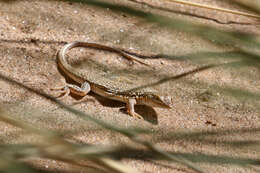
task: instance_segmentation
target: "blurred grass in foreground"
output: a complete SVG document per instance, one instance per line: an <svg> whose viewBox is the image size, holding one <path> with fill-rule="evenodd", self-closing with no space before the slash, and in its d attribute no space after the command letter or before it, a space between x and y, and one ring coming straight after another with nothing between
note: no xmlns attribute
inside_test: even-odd
<svg viewBox="0 0 260 173"><path fill-rule="evenodd" d="M20 120L15 119L2 109L0 112L0 120L7 123L22 129L27 133L31 133L43 139L44 143L19 144L1 145L0 150L1 154L0 165L1 172L43 172L48 171L38 170L23 161L32 158L45 158L63 162L82 167L88 167L81 160L89 160L93 162L97 165L97 172L118 172L129 173L138 171L113 158L121 159L126 158L150 160L151 161L164 160L181 164L197 172L205 172L195 164L198 163L206 163L220 165L225 164L239 166L243 167L260 166L260 159L254 159L246 157L235 157L219 155L212 155L200 153L185 153L181 152L165 151L140 137L143 134L147 134L151 133L149 130L140 128L126 128L116 127L110 124L94 118L94 116L88 115L80 111L67 106L51 97L10 79L0 74L1 79L17 85L48 99L62 107L66 110L87 121L91 121L99 125L105 129L121 134L127 137L132 141L146 148L142 150L125 145L113 146L100 146L88 144L77 144L67 141L60 132L36 128ZM116 12L121 12L142 18L147 22L156 24L160 27L165 27L198 36L221 47L229 47L236 50L224 54L229 58L233 57L237 60L225 64L225 66L237 64L238 67L250 65L259 68L260 62L259 50L260 44L256 39L258 36L241 32L223 31L210 26L195 24L187 22L177 19L146 12L125 6L103 1L95 1L71 0L71 2L79 2L103 8L109 8ZM157 138L158 141L166 141L171 142L179 140L196 141L202 143L203 145L218 144L229 146L237 150L246 147L254 147L252 151L257 151L259 156L260 149L259 145L260 141L258 140L228 141L218 141L215 137L239 133L240 134L252 133L255 134L259 133L260 129L243 129L234 131L232 129L223 131L207 131L187 132L183 131L175 132L168 131L162 136ZM210 68L222 65L216 63L209 65L207 63L209 59L222 56L214 52L201 52L193 55L185 55L182 57L173 57L176 59L183 59L200 60L204 62L205 66ZM246 93L246 91L231 88L225 92L239 98L241 93L251 99L255 101L257 106L259 106L259 93ZM249 10L253 9L253 11L259 13L258 6L254 6L238 1L234 1L244 7L250 7ZM176 76L171 78L163 79L154 85L171 80L176 79ZM133 153L138 153L142 151L142 157L138 158L135 154L132 158ZM174 58L170 55L161 55L162 58ZM188 73L178 77L183 77L192 73Z"/></svg>

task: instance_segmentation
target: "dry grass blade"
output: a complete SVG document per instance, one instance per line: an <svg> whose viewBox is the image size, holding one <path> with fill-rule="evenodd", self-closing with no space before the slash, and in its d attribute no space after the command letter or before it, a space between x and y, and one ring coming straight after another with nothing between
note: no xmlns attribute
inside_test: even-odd
<svg viewBox="0 0 260 173"><path fill-rule="evenodd" d="M80 166L84 166L80 164L76 161L82 157L78 156L83 154L85 159L89 159L106 168L115 172L120 173L138 173L139 171L123 164L121 162L115 161L101 154L93 157L93 153L102 153L104 150L95 147L93 152L93 148L87 147L88 149L86 153L86 146L85 149L76 147L70 143L66 141L56 133L41 129L41 130L33 127L21 121L16 120L12 118L5 112L1 111L0 114L0 120L15 126L23 129L31 133L35 133L39 135L44 138L49 144L36 144L38 152L28 152L30 148L25 148L27 152L27 156L41 156L53 159L75 164ZM110 151L114 149L106 149L105 152ZM34 147L33 145L33 149L37 149ZM84 153L81 152L84 150Z"/></svg>
<svg viewBox="0 0 260 173"><path fill-rule="evenodd" d="M205 5L204 5L200 3L191 2L180 0L167 0L165 1L169 1L181 4L197 7L202 8L213 10L229 13L243 16L251 17L260 19L260 16L256 15L243 12L231 10L223 8L213 6ZM241 2L241 0L236 0L239 1ZM248 4L247 2L246 4Z"/></svg>
<svg viewBox="0 0 260 173"><path fill-rule="evenodd" d="M145 85L139 87L133 88L129 90L123 91L125 92L134 91L145 88L155 86L172 80L176 80L182 78L191 74L197 73L202 71L207 70L211 68L223 65L224 64L218 64L220 65L211 64L213 65L208 65L201 67L195 69L172 77L169 77L165 78L153 83Z"/></svg>
<svg viewBox="0 0 260 173"><path fill-rule="evenodd" d="M240 6L245 7L245 8L251 10L249 11L253 11L259 14L260 12L260 1L258 0L253 0L255 1L249 0L228 0L231 1L233 3L239 4Z"/></svg>
<svg viewBox="0 0 260 173"><path fill-rule="evenodd" d="M103 8L108 8L116 12L122 12L138 17L145 19L144 22L157 24L158 26L163 28L167 28L194 35L198 36L203 39L215 44L220 47L234 47L238 49L244 48L247 49L260 48L260 43L255 40L256 35L252 34L234 31L225 31L217 29L217 28L205 25L191 23L186 21L171 17L172 18L139 10L129 7L121 5L116 5L106 2L94 0L93 1L75 0L69 0L75 2L81 2L89 5L96 6Z"/></svg>
<svg viewBox="0 0 260 173"><path fill-rule="evenodd" d="M170 161L173 161L181 164L184 165L193 170L200 173L204 173L205 172L193 163L182 157L176 157L176 156L162 150L158 147L154 145L149 142L137 137L135 137L131 139L137 143L141 144L148 148L149 150L154 151L157 157L162 157Z"/></svg>

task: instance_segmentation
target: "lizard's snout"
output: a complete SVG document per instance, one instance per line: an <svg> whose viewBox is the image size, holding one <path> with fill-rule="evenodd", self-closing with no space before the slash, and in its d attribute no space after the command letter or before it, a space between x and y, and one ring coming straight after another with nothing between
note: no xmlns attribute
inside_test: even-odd
<svg viewBox="0 0 260 173"><path fill-rule="evenodd" d="M160 105L161 107L170 109L171 107L170 106L172 102L172 98L169 96L160 96L160 98L162 102Z"/></svg>

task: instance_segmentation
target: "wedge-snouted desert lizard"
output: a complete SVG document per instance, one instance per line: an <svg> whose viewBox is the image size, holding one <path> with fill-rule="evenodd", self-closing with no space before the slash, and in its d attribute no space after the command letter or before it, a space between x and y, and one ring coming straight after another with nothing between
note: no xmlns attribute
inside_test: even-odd
<svg viewBox="0 0 260 173"><path fill-rule="evenodd" d="M57 56L57 63L60 69L69 77L77 83L81 84L81 87L72 84L68 84L64 87L55 90L62 90L65 97L71 93L81 96L85 96L91 91L99 95L109 99L120 101L126 103L127 112L133 117L143 119L143 117L136 113L134 109L134 105L146 105L151 107L170 108L167 102L161 97L149 92L126 92L114 89L111 89L96 83L92 82L85 78L70 65L67 60L65 56L66 52L71 49L77 47L87 47L105 50L115 52L130 60L134 60L144 64L127 53L120 49L107 46L95 43L83 42L74 42L66 44L58 53Z"/></svg>

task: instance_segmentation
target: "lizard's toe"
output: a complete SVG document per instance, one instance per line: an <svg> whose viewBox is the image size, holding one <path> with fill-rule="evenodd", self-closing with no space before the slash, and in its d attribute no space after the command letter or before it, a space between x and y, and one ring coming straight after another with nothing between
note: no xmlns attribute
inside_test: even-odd
<svg viewBox="0 0 260 173"><path fill-rule="evenodd" d="M138 119L142 119L144 118L140 115L134 112L135 113L128 113L133 117Z"/></svg>

